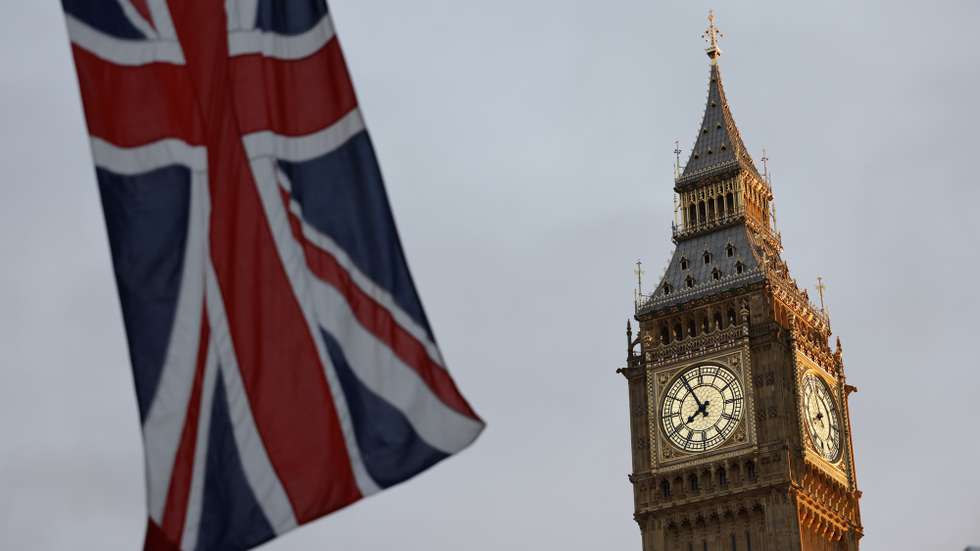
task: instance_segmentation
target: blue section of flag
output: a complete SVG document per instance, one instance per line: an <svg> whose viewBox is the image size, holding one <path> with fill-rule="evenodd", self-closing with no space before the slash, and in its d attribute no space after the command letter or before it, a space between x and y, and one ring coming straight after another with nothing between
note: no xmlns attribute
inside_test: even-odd
<svg viewBox="0 0 980 551"><path fill-rule="evenodd" d="M146 39L145 35L131 23L122 10L120 3L116 0L62 0L63 10L72 16L95 29L118 38L133 40Z"/></svg>
<svg viewBox="0 0 980 551"><path fill-rule="evenodd" d="M133 176L116 174L101 168L96 169L122 309L126 327L140 413L143 420L151 404L166 356L180 289L188 228L191 176L187 167L172 166Z"/></svg>
<svg viewBox="0 0 980 551"><path fill-rule="evenodd" d="M393 219L382 179L370 140L365 132L361 132L340 147L322 156L303 162L279 161L280 166L291 182L291 196L301 205L303 220L335 241L350 257L357 268L386 290L394 299L395 303L434 339L410 274Z"/></svg>
<svg viewBox="0 0 980 551"><path fill-rule="evenodd" d="M203 491L203 504L197 546L199 551L249 549L273 538L275 534L263 512L246 478L234 436L224 384L219 370L214 392L207 449L206 472Z"/></svg>
<svg viewBox="0 0 980 551"><path fill-rule="evenodd" d="M338 376L351 415L362 460L371 477L379 486L386 488L410 478L446 458L447 454L432 447L423 440L412 427L405 415L379 396L363 385L351 368L338 341L326 331L320 328L332 364Z"/></svg>
<svg viewBox="0 0 980 551"><path fill-rule="evenodd" d="M309 30L318 24L327 14L328 10L324 0L259 0L257 10L256 27L262 30L287 35L297 35Z"/></svg>

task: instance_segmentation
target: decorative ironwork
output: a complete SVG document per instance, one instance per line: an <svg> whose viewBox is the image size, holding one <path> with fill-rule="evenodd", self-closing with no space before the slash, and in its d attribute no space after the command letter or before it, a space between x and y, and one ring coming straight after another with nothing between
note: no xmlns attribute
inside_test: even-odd
<svg viewBox="0 0 980 551"><path fill-rule="evenodd" d="M744 210L740 210L734 213L719 217L712 218L703 222L694 223L690 223L683 225L672 224L672 238L675 242L679 240L695 235L712 231L736 224L745 218Z"/></svg>
<svg viewBox="0 0 980 551"><path fill-rule="evenodd" d="M725 329L716 331L669 344L656 347L650 351L650 366L654 367L668 363L689 358L698 357L711 352L734 346L740 338L748 338L748 325L743 324L731 326Z"/></svg>

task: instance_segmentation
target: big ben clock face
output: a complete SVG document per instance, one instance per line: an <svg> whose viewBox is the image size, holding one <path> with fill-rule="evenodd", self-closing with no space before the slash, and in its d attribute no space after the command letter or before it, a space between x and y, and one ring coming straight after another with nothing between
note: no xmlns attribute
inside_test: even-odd
<svg viewBox="0 0 980 551"><path fill-rule="evenodd" d="M744 395L741 384L735 373L724 367L713 365L701 365L682 372L667 389L664 395L660 412L662 427L670 441L680 449L690 452L702 452L715 448L724 443L737 427L742 416Z"/></svg>
<svg viewBox="0 0 980 551"><path fill-rule="evenodd" d="M841 452L841 435L840 424L836 404L825 382L812 372L803 377L802 389L803 413L806 427L814 449L823 457L829 461L834 462L840 458Z"/></svg>

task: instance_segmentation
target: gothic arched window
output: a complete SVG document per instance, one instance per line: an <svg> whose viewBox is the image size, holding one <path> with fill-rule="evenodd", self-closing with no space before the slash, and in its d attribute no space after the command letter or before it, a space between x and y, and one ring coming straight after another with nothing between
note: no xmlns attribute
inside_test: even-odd
<svg viewBox="0 0 980 551"><path fill-rule="evenodd" d="M739 274L743 273L744 269L744 267L742 263L741 262L737 262L736 265L736 273Z"/></svg>
<svg viewBox="0 0 980 551"><path fill-rule="evenodd" d="M687 287L692 289L695 285L695 280L692 276L688 276L685 282Z"/></svg>
<svg viewBox="0 0 980 551"><path fill-rule="evenodd" d="M706 265L711 263L711 259L712 259L710 252L706 251L703 254L703 260Z"/></svg>
<svg viewBox="0 0 980 551"><path fill-rule="evenodd" d="M726 247L726 252L728 257L733 257L735 253L735 248L733 244L729 243Z"/></svg>
<svg viewBox="0 0 980 551"><path fill-rule="evenodd" d="M689 263L687 258L686 257L682 257L680 261L680 265L682 270L687 270L689 266Z"/></svg>
<svg viewBox="0 0 980 551"><path fill-rule="evenodd" d="M660 485L661 487L661 492L662 496L666 498L671 496L671 490L669 481L665 480L662 480Z"/></svg>
<svg viewBox="0 0 980 551"><path fill-rule="evenodd" d="M720 280L722 274L720 270L716 268L712 271L712 276L715 281Z"/></svg>

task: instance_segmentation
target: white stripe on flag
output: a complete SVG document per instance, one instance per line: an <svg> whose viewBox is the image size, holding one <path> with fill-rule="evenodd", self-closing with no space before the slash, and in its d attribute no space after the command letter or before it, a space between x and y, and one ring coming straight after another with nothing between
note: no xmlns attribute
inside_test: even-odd
<svg viewBox="0 0 980 551"><path fill-rule="evenodd" d="M139 12L133 5L131 0L117 0L123 12L129 21L141 32L147 37L151 39L159 37L156 31L152 26Z"/></svg>
<svg viewBox="0 0 980 551"><path fill-rule="evenodd" d="M278 159L295 162L301 162L322 156L333 151L349 141L354 136L364 130L364 124L359 109L355 108L342 117L332 125L313 133L298 137L284 136L268 131L260 131L246 135L243 139L247 154L252 159L264 156L273 156Z"/></svg>
<svg viewBox="0 0 980 551"><path fill-rule="evenodd" d="M179 42L172 39L123 40L101 32L66 13L66 24L72 42L78 46L105 60L118 65L135 66L158 62L177 64L185 64Z"/></svg>
<svg viewBox="0 0 980 551"><path fill-rule="evenodd" d="M192 388L201 331L204 285L202 274L204 269L204 244L207 228L207 176L203 173L194 173L192 177L186 243L180 289L167 351L155 393L143 424L149 515L160 524L162 520L174 459L176 455L187 411L187 404Z"/></svg>
<svg viewBox="0 0 980 551"><path fill-rule="evenodd" d="M217 357L213 344L213 340L209 339L208 350L203 379L198 422L197 436L195 446L191 481L185 517L183 533L181 539L181 549L195 549L199 532L201 515L203 508L203 491L206 473L211 420L217 377Z"/></svg>
<svg viewBox="0 0 980 551"><path fill-rule="evenodd" d="M147 4L152 16L154 26L160 36L166 39L177 41L177 34L167 4L167 0L147 0Z"/></svg>
<svg viewBox="0 0 980 551"><path fill-rule="evenodd" d="M126 148L117 146L98 137L91 136L90 141L93 158L95 165L120 175L136 175L169 166L178 165L186 166L194 171L203 171L207 169L207 152L204 146L192 146L181 140L168 138L140 146Z"/></svg>
<svg viewBox="0 0 980 551"><path fill-rule="evenodd" d="M341 266L350 274L353 281L358 288L377 302L390 312L397 323L424 346L431 360L445 370L445 363L437 346L430 338L427 331L400 307L388 291L374 282L371 278L359 270L344 249L328 236L320 232L305 221L302 215L302 208L295 200L290 199L290 211L302 221L302 230L304 237L317 247L334 257ZM287 176L279 171L279 183L291 194L291 184Z"/></svg>
<svg viewBox="0 0 980 551"><path fill-rule="evenodd" d="M388 346L364 328L354 315L348 302L335 288L310 273L304 257L301 262L305 278L311 281L317 322L338 340L351 367L359 379L366 387L402 412L420 437L432 446L449 453L459 451L474 440L483 429L483 423L456 412L435 395L414 369L399 359ZM438 349L421 329L406 315L393 307L393 317L401 326L407 319L422 336L419 340L431 355L438 357ZM342 254L343 260L338 260L342 267L349 272L360 289L368 278L355 270L346 254ZM290 209L302 220L298 205L292 200ZM280 171L277 177L288 185L287 176ZM371 282L374 292L379 289ZM389 305L379 301L385 308ZM342 251L335 244L335 250Z"/></svg>
<svg viewBox="0 0 980 551"><path fill-rule="evenodd" d="M254 28L257 14L257 10L258 0L225 0L225 7L227 19L227 27L229 32L237 30L250 30Z"/></svg>
<svg viewBox="0 0 980 551"><path fill-rule="evenodd" d="M257 190L262 202L267 221L279 255L294 294L301 309L322 365L343 435L355 480L362 494L366 496L378 492L380 488L368 472L362 460L346 398L319 333L316 317L313 311L312 280L308 272L302 250L292 235L286 211L281 199L276 181L276 171L273 159L266 157L252 160L251 165Z"/></svg>
<svg viewBox="0 0 980 551"><path fill-rule="evenodd" d="M259 53L266 57L285 60L291 60L304 58L318 51L336 35L329 15L326 15L312 28L298 35L285 35L254 29L254 18L251 26L243 26L239 28L248 30L234 30L229 33L229 51L231 56L254 54Z"/></svg>
<svg viewBox="0 0 980 551"><path fill-rule="evenodd" d="M452 454L464 448L478 436L484 427L483 423L456 412L436 396L415 370L401 361L387 345L365 329L355 317L346 299L332 286L313 277L313 296L318 323L340 343L347 362L363 385L401 412L419 436L430 445L444 452Z"/></svg>

